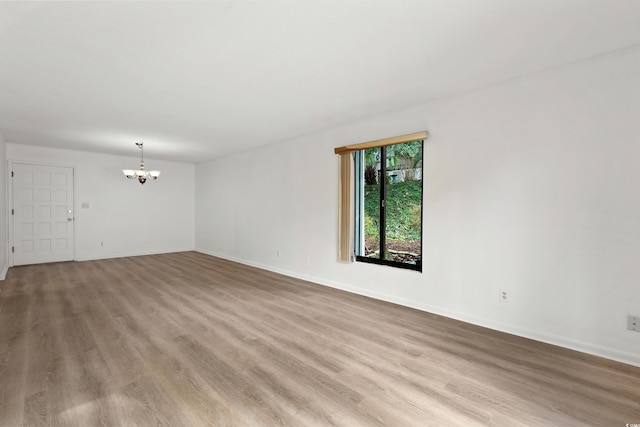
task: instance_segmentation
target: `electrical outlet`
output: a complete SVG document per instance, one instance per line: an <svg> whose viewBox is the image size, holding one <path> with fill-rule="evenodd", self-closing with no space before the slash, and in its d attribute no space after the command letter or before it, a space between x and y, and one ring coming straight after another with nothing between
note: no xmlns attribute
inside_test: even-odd
<svg viewBox="0 0 640 427"><path fill-rule="evenodd" d="M640 332L640 316L627 315L627 328L629 331Z"/></svg>
<svg viewBox="0 0 640 427"><path fill-rule="evenodd" d="M499 289L499 300L502 302L509 302L510 298L510 296L507 290L503 289Z"/></svg>

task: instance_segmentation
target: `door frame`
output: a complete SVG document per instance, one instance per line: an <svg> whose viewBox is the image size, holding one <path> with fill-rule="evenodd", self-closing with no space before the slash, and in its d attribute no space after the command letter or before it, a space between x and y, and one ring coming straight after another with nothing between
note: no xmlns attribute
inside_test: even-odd
<svg viewBox="0 0 640 427"><path fill-rule="evenodd" d="M14 229L12 209L14 209L13 202L13 166L16 164L23 164L31 166L54 167L71 168L73 176L72 183L73 187L72 191L73 197L73 219L72 223L73 231L73 241L72 260L77 261L76 251L77 241L77 228L75 224L77 220L77 196L76 192L77 182L77 166L74 164L47 162L13 159L8 159L7 162L7 213L8 222L7 226L8 236L7 242L8 266L13 268L14 264L14 254L11 248L14 247Z"/></svg>

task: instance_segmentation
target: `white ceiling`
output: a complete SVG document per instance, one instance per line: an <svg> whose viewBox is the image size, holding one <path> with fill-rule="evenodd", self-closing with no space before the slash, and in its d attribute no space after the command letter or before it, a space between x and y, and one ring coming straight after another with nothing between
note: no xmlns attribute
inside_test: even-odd
<svg viewBox="0 0 640 427"><path fill-rule="evenodd" d="M333 0L234 0L211 2L0 2L0 130L10 142L137 156L136 141L144 141L147 157L196 162L315 132L352 121L414 105L612 51L640 44L640 0Z"/></svg>

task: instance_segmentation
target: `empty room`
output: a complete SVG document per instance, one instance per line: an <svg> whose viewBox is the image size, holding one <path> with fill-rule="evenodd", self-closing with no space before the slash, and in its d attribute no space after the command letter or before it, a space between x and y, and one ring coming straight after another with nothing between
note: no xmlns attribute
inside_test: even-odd
<svg viewBox="0 0 640 427"><path fill-rule="evenodd" d="M222 0L218 1L64 2L0 2L0 426L640 426L640 39L640 2L632 0Z"/></svg>

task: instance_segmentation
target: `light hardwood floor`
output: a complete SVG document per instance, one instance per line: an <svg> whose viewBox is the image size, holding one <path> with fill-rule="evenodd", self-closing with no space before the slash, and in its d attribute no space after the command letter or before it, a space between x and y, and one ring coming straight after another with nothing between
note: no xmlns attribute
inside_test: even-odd
<svg viewBox="0 0 640 427"><path fill-rule="evenodd" d="M0 425L95 426L99 425L234 426L361 426L572 425L623 426L627 423L640 423L640 368L610 361L294 279L193 252L10 268L6 280L0 284Z"/></svg>

